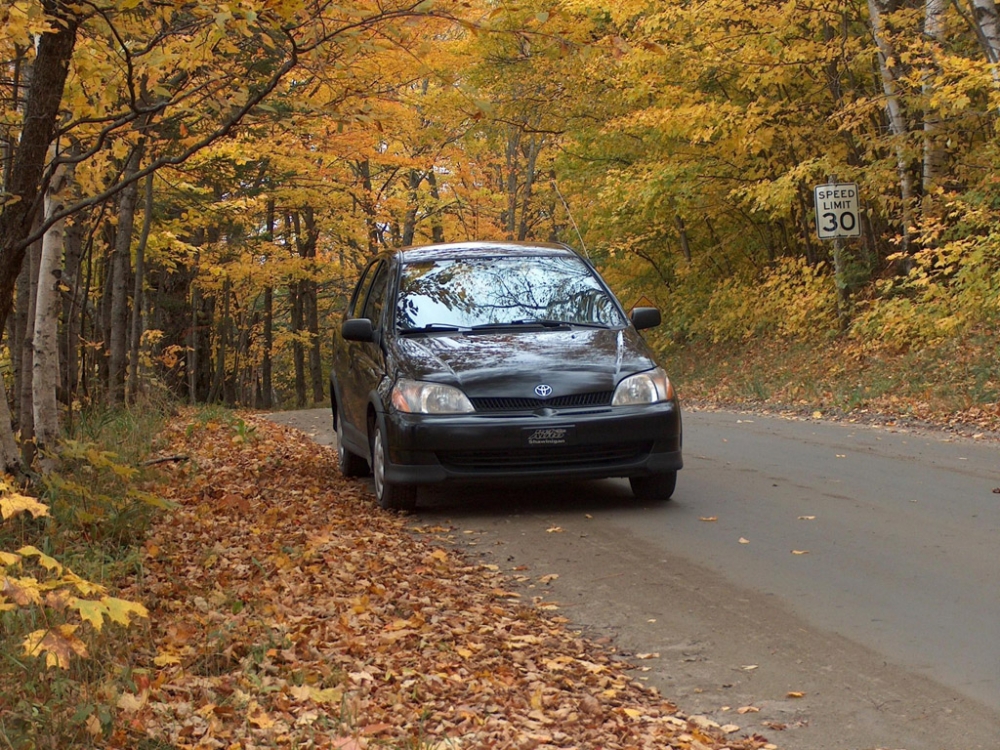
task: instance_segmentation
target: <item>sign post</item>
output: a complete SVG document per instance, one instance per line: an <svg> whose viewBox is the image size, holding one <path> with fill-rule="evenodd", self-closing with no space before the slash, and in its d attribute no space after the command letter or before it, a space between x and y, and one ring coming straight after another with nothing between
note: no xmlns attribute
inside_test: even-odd
<svg viewBox="0 0 1000 750"><path fill-rule="evenodd" d="M858 187L856 183L832 183L816 186L814 190L818 238L822 240L861 237L861 228Z"/></svg>

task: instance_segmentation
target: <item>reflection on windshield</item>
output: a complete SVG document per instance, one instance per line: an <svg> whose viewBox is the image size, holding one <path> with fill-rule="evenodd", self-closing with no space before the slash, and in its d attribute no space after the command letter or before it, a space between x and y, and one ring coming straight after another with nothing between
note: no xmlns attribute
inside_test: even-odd
<svg viewBox="0 0 1000 750"><path fill-rule="evenodd" d="M585 263L575 258L535 257L514 258L482 258L417 262L406 265L397 304L397 325L403 329L445 329L449 326L468 328L532 320L561 321L573 324L617 327L625 323L613 299L606 293Z"/></svg>

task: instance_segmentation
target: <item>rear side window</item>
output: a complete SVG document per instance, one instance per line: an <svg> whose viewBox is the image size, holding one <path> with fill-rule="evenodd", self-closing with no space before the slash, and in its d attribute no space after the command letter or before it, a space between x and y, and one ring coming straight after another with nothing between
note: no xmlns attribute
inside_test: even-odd
<svg viewBox="0 0 1000 750"><path fill-rule="evenodd" d="M363 310L375 273L378 263L372 263L364 271L361 278L355 288L349 304L349 318L358 318L363 317Z"/></svg>
<svg viewBox="0 0 1000 750"><path fill-rule="evenodd" d="M370 319L376 328L380 325L382 311L384 307L388 288L388 264L382 263L375 273L364 307L361 317Z"/></svg>

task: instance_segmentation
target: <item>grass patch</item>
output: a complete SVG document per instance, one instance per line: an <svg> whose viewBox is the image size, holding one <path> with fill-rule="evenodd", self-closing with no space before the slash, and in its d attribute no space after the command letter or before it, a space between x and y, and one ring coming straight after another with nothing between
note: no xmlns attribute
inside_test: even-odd
<svg viewBox="0 0 1000 750"><path fill-rule="evenodd" d="M35 519L23 513L0 525L0 551L10 552L33 546L85 581L102 586L113 596L117 582L141 569L139 546L158 510L156 499L141 490L150 477L142 462L155 448L170 408L165 404L143 404L136 407L111 410L88 410L77 417L62 451L58 470L28 490L49 506L50 516ZM81 596L79 589L42 589L39 602L17 601L17 608L0 613L0 748L34 750L93 747L106 739L113 730L116 702L123 690L135 691L135 673L128 636L122 627L108 625L98 631L89 623L78 624L72 634L88 658L71 658L66 668L47 668L44 656L25 656L23 645L30 633L51 631L74 621L58 591ZM8 575L37 575L41 584L57 577L51 570L25 564L23 569L11 568Z"/></svg>

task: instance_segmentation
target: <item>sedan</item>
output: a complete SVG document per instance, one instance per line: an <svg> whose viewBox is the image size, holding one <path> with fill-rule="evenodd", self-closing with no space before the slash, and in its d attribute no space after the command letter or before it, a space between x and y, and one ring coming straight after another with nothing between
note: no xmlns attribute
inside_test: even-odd
<svg viewBox="0 0 1000 750"><path fill-rule="evenodd" d="M638 331L661 323L659 310L644 306L627 313L590 262L567 245L541 243L473 242L431 245L383 252L375 257L360 276L335 335L330 390L341 472L347 477L373 474L376 497L383 508L413 510L419 485L455 480L503 481L627 477L634 494L642 500L669 500L682 462L681 412L674 387Z"/></svg>

